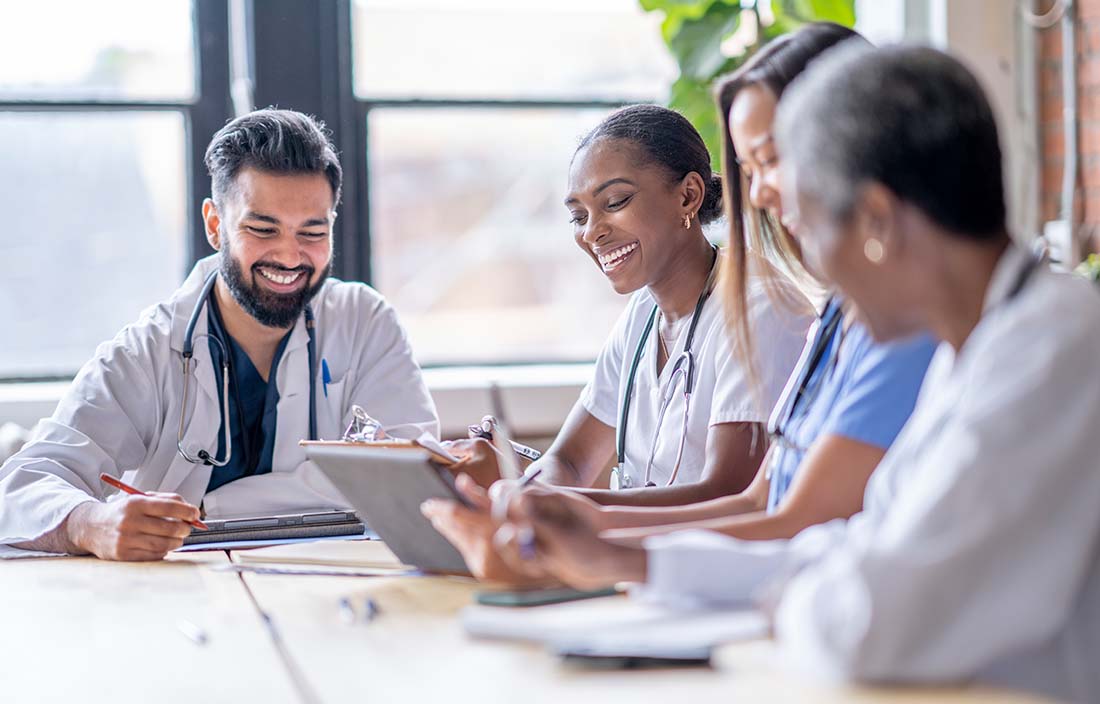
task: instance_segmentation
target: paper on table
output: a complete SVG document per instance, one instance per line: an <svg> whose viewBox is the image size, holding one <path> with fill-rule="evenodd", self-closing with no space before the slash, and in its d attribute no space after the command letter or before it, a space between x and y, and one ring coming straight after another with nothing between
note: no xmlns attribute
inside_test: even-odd
<svg viewBox="0 0 1100 704"><path fill-rule="evenodd" d="M618 650L624 653L651 654L665 647L675 650L691 647L706 647L725 642L761 637L767 633L767 622L763 615L754 610L692 611L675 610L622 597L610 597L582 602L520 609L480 606L468 607L461 612L462 623L468 634L478 637L520 640L550 644L556 649Z"/></svg>
<svg viewBox="0 0 1100 704"><path fill-rule="evenodd" d="M448 459L453 463L459 462L459 459L452 454L437 440L428 432L425 432L417 438L416 443L434 453Z"/></svg>
<svg viewBox="0 0 1100 704"><path fill-rule="evenodd" d="M609 630L589 628L587 632L556 636L547 643L557 652L585 652L590 654L661 657L666 654L709 648L720 644L764 637L770 632L768 622L762 613L752 610L735 611L711 611L668 614L662 620L624 624Z"/></svg>
<svg viewBox="0 0 1100 704"><path fill-rule="evenodd" d="M258 539L246 540L232 540L186 545L173 552L193 552L219 550L247 550L272 546L335 541L364 541L364 537L361 533L356 535L330 536L295 538ZM366 534L368 540L378 540L377 534L369 530Z"/></svg>
<svg viewBox="0 0 1100 704"><path fill-rule="evenodd" d="M321 566L270 564L220 564L213 567L214 571L242 572L269 575L326 576L372 577L393 576L408 576L421 574L418 570L402 568L361 568L337 566Z"/></svg>
<svg viewBox="0 0 1100 704"><path fill-rule="evenodd" d="M318 542L310 544L288 544L240 552L234 556L242 563L251 564L283 564L312 565L369 568L407 569L383 542L375 540L367 541L346 541Z"/></svg>
<svg viewBox="0 0 1100 704"><path fill-rule="evenodd" d="M70 555L63 553L55 553L21 549L13 547L9 545L0 545L0 559L46 558L47 557L66 557Z"/></svg>

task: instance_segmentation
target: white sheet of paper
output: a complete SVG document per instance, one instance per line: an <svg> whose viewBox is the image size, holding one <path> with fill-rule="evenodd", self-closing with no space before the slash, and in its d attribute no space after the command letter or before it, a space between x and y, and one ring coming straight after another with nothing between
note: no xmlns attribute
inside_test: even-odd
<svg viewBox="0 0 1100 704"><path fill-rule="evenodd" d="M236 559L243 564L267 565L274 564L282 566L297 565L312 567L366 568L373 569L406 570L411 568L402 564L387 546L383 542L376 540L360 541L337 541L308 544L293 544L243 551L236 554Z"/></svg>
<svg viewBox="0 0 1100 704"><path fill-rule="evenodd" d="M423 447L437 454L442 456L455 463L460 460L453 455L437 440L428 432L425 432L417 438L416 442Z"/></svg>
<svg viewBox="0 0 1100 704"><path fill-rule="evenodd" d="M421 574L417 570L410 568L350 568L335 566L328 567L324 566L313 567L300 565L263 565L221 564L211 568L216 571L273 575L329 576L372 577L399 576L407 576Z"/></svg>
<svg viewBox="0 0 1100 704"><path fill-rule="evenodd" d="M662 649L677 650L693 647L708 647L722 643L761 637L768 633L767 619L760 612L750 609L726 610L676 610L622 597L608 597L579 602L519 609L488 606L470 606L461 612L461 621L468 634L476 637L519 640L548 644L555 649L617 651L626 654L654 654Z"/></svg>

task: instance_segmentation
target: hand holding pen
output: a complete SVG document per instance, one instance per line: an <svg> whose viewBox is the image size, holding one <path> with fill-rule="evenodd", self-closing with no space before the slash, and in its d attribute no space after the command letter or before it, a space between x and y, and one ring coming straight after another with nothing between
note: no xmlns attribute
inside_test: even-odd
<svg viewBox="0 0 1100 704"><path fill-rule="evenodd" d="M108 502L90 500L77 506L66 519L66 529L70 542L80 550L90 552L104 559L121 560L158 560L182 545L184 539L191 533L191 527L207 528L200 520L198 508L186 502L177 494L143 492L103 473L99 478L105 483L126 492L129 496Z"/></svg>

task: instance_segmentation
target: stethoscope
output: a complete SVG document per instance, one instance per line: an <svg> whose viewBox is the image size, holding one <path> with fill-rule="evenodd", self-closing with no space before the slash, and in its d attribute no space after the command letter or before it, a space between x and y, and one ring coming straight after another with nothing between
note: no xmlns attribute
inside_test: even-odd
<svg viewBox="0 0 1100 704"><path fill-rule="evenodd" d="M656 487L650 479L663 420L672 401L679 381L683 381L684 409L676 460L666 486L671 486L677 477L686 443L691 395L694 389L695 365L692 347L701 311L712 292L717 260L718 248L712 244L714 260L706 282L694 309L683 351L675 361L667 384L662 394L649 455L645 468L643 482L645 487ZM625 468L626 450L626 432L636 375L649 336L657 318L659 307L654 305L635 351L629 373L621 411L617 437L617 465L612 469L609 488L616 490L632 488L633 482Z"/></svg>
<svg viewBox="0 0 1100 704"><path fill-rule="evenodd" d="M799 449L785 437L785 432L793 419L801 401L805 398L808 405L824 384L824 374L818 376L818 381L811 393L809 385L821 363L823 362L831 342L844 319L842 307L836 297L830 297L826 303L812 343L806 348L797 368L800 370L796 383L787 386L770 416L767 429L768 435L773 441L794 449ZM834 350L831 361L835 364L839 356L839 343ZM766 478L770 478L772 466L770 462L766 472Z"/></svg>
<svg viewBox="0 0 1100 704"><path fill-rule="evenodd" d="M193 357L193 333L205 304L207 304L217 277L217 271L208 275L187 325L182 347L183 377L183 393L177 441L178 454L190 463L224 467L230 462L232 455L231 431L229 420L230 363L227 344L217 335L206 334L198 336L214 340L220 351L221 360L222 394L221 424L224 432L225 456L220 460L204 449L200 449L196 456L191 456L183 447L183 441L188 394L191 361ZM304 311L306 329L308 337L307 345L309 374L309 440L316 440L316 404L315 359L316 349L315 322L311 306L307 305Z"/></svg>

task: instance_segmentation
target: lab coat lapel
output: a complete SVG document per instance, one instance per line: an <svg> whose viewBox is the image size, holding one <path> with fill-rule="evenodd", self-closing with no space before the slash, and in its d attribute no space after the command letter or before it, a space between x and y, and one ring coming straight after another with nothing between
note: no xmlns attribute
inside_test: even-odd
<svg viewBox="0 0 1100 704"><path fill-rule="evenodd" d="M274 453L272 471L291 471L305 460L305 454L298 444L300 440L308 438L309 433L310 393L308 335L305 327L304 316L300 316L285 349L276 371L276 381L279 395Z"/></svg>

